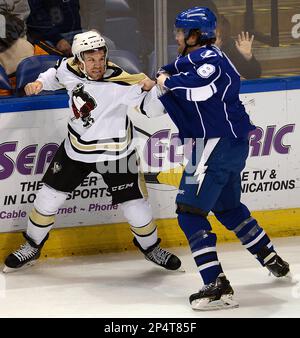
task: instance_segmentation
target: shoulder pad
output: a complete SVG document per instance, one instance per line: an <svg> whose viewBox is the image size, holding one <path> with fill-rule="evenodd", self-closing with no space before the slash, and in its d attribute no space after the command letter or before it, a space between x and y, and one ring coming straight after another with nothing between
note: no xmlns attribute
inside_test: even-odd
<svg viewBox="0 0 300 338"><path fill-rule="evenodd" d="M190 54L191 60L196 64L208 63L213 64L218 64L220 60L221 56L218 52L217 50L213 49L200 48L200 49L195 51Z"/></svg>
<svg viewBox="0 0 300 338"><path fill-rule="evenodd" d="M65 58L62 63L61 66L64 66L66 70L70 71L70 72L79 77L84 78L85 78L84 74L82 73L77 64L74 64L74 58L72 57L67 59Z"/></svg>
<svg viewBox="0 0 300 338"><path fill-rule="evenodd" d="M58 59L54 68L57 69L60 67L63 62L67 60L67 58L61 58L63 59Z"/></svg>
<svg viewBox="0 0 300 338"><path fill-rule="evenodd" d="M213 58L218 57L218 53L217 52L213 50L207 50L209 49L205 50L202 53L201 51L200 57L203 59Z"/></svg>

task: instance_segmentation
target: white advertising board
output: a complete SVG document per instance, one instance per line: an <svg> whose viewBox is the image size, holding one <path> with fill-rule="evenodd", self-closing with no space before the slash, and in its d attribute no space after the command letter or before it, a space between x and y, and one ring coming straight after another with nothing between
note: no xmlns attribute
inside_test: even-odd
<svg viewBox="0 0 300 338"><path fill-rule="evenodd" d="M241 97L252 120L258 128L251 134L249 159L242 176L243 201L253 210L263 210L293 208L299 207L300 194L299 190L300 170L300 144L297 136L300 116L300 90L283 91L243 94ZM66 127L69 114L67 109L58 109L0 114L0 182L1 186L0 205L0 232L18 231L26 228L28 214L31 210L36 193L41 186L40 181L56 150L67 134ZM188 144L184 147L177 144L177 130L167 115L151 120L130 110L129 114L138 129L137 145L144 171L156 173L186 163L183 152L188 153L190 148ZM92 174L69 197L64 206L60 209L56 219L56 227L116 223L125 221L119 206L112 206L110 196L100 175ZM147 184L155 218L176 218L175 207L176 187L170 185Z"/></svg>

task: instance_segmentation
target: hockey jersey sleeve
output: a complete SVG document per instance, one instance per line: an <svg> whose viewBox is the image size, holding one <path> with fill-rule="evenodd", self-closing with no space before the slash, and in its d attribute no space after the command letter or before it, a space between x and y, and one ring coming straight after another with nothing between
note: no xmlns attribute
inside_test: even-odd
<svg viewBox="0 0 300 338"><path fill-rule="evenodd" d="M145 115L150 118L158 117L165 114L166 112L163 105L159 99L158 96L159 96L158 89L155 85L146 95L143 100L140 106L140 111Z"/></svg>
<svg viewBox="0 0 300 338"><path fill-rule="evenodd" d="M119 86L118 91L116 91L116 93L118 97L116 97L116 100L120 100L120 103L133 107L140 104L146 95L148 93L142 91L142 85L136 84L135 85L127 86Z"/></svg>
<svg viewBox="0 0 300 338"><path fill-rule="evenodd" d="M219 64L219 60L217 59L211 61L205 60L195 63L189 58L190 66L188 67L188 71L172 75L165 81L164 85L169 89L177 96L183 99L190 101L205 101L215 94L217 92L217 88L215 84L216 80L221 76L221 68Z"/></svg>
<svg viewBox="0 0 300 338"><path fill-rule="evenodd" d="M155 86L149 91L142 91L142 85L136 84L137 85L125 86L118 86L116 93L116 100L120 100L120 103L133 107L137 108L137 110L148 117L156 117L164 114L165 112L164 108L162 104L158 98L157 88Z"/></svg>
<svg viewBox="0 0 300 338"><path fill-rule="evenodd" d="M57 72L56 68L50 68L45 72L40 74L37 80L38 81L42 82L43 86L43 90L47 90L52 91L58 90L64 88L64 87L58 80L56 76Z"/></svg>
<svg viewBox="0 0 300 338"><path fill-rule="evenodd" d="M39 79L43 84L45 90L53 90L66 89L70 92L78 83L82 82L82 78L77 74L76 69L74 69L68 64L71 63L72 65L72 59L64 59L59 61L58 61L57 65L53 68L49 69L44 73L40 74Z"/></svg>
<svg viewBox="0 0 300 338"><path fill-rule="evenodd" d="M176 62L177 60L174 62L164 66L159 69L158 74L160 73L164 73L165 72L171 75L178 73L178 71L176 67Z"/></svg>

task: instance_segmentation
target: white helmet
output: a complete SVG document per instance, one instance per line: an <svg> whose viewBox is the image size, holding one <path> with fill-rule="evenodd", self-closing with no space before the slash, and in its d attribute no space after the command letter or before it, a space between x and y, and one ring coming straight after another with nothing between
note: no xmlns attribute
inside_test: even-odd
<svg viewBox="0 0 300 338"><path fill-rule="evenodd" d="M81 53L86 51L93 50L97 50L97 49L105 47L106 55L108 51L108 50L105 39L96 31L91 30L83 33L77 34L74 37L72 47L72 54L78 58L82 63L83 61L82 55Z"/></svg>

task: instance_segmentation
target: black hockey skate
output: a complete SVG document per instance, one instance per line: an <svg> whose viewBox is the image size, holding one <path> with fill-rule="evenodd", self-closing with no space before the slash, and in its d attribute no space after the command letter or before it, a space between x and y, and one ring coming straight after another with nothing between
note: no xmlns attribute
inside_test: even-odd
<svg viewBox="0 0 300 338"><path fill-rule="evenodd" d="M3 271L5 273L15 271L27 265L33 265L36 260L40 257L42 247L50 235L48 233L45 238L40 245L35 244L31 238L24 232L23 235L27 241L21 245L19 249L12 253L7 257L5 261L5 265Z"/></svg>
<svg viewBox="0 0 300 338"><path fill-rule="evenodd" d="M145 250L141 247L136 238L135 239L134 237L133 242L139 249L144 255L146 259L168 270L177 270L181 267L181 262L179 258L175 255L161 248L160 248L159 244L161 241L160 237L154 245Z"/></svg>
<svg viewBox="0 0 300 338"><path fill-rule="evenodd" d="M258 253L257 254L258 258L259 258L264 261L263 262L266 267L270 272L270 274L272 274L276 277L284 277L288 275L290 271L288 263L282 260L282 259L276 252L272 251L270 253L270 250L266 247L262 247Z"/></svg>
<svg viewBox="0 0 300 338"><path fill-rule="evenodd" d="M276 254L266 265L267 268L270 272L272 274L276 277L284 277L288 275L290 271L288 263L282 260L282 258Z"/></svg>
<svg viewBox="0 0 300 338"><path fill-rule="evenodd" d="M222 272L217 278L215 282L209 284L204 286L199 292L191 295L189 299L191 305L194 310L203 310L201 311L216 310L230 308L235 308L239 306L237 302L233 300L232 296L233 296L234 292L231 286L229 281L228 281Z"/></svg>

